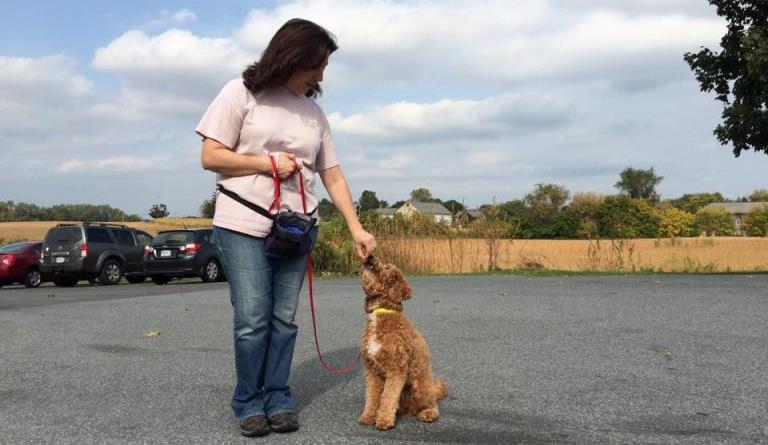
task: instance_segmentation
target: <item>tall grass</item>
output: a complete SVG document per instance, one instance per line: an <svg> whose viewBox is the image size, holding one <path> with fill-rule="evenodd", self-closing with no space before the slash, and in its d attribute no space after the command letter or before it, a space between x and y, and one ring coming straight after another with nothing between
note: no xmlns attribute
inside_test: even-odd
<svg viewBox="0 0 768 445"><path fill-rule="evenodd" d="M457 273L474 273L498 270L539 270L641 272L672 272L695 273L724 272L753 272L768 271L768 238L740 238L728 237L706 238L627 239L557 240L525 240L500 237L498 231L492 232L492 236L477 227L466 229L440 227L433 231L425 224L406 225L400 220L364 221L367 229L376 235L378 247L376 255L385 261L395 263L408 274ZM349 275L357 272L359 265L346 228L341 220L322 224L314 255L316 267L322 272Z"/></svg>
<svg viewBox="0 0 768 445"><path fill-rule="evenodd" d="M608 239L576 240L524 240L510 238L511 229L507 227L490 232L481 224L466 228L453 228L434 224L429 219L403 220L377 220L364 215L361 219L366 228L376 236L378 245L376 255L385 261L394 263L410 274L455 273L473 273L500 270L631 271L706 273L711 272L751 272L768 271L768 237L729 237L640 239L612 240ZM358 272L360 263L354 250L347 228L342 220L334 219L321 225L320 234L313 253L314 266L319 275L337 274L350 276ZM0 244L14 241L43 239L48 229L57 222L0 223ZM195 221L167 219L160 222L128 224L151 233L172 228L191 227L193 223L210 227L210 220L192 219Z"/></svg>

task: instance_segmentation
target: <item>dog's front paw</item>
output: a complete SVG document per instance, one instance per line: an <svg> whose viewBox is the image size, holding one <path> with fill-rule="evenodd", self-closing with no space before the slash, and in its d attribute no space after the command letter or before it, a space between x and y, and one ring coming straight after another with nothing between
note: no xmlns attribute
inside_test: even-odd
<svg viewBox="0 0 768 445"><path fill-rule="evenodd" d="M364 412L364 413L359 417L358 422L362 425L370 426L375 424L376 420L375 415L369 414Z"/></svg>
<svg viewBox="0 0 768 445"><path fill-rule="evenodd" d="M433 422L437 420L439 416L438 410L433 408L427 408L418 413L417 417L419 421L426 422Z"/></svg>
<svg viewBox="0 0 768 445"><path fill-rule="evenodd" d="M395 419L393 418L385 418L379 417L381 418L377 418L375 425L378 430L383 431L388 430L394 427L395 423Z"/></svg>

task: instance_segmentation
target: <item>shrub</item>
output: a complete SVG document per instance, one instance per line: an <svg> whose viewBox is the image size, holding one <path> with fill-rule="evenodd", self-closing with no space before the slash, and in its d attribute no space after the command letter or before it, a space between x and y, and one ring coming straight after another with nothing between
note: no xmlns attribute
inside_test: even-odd
<svg viewBox="0 0 768 445"><path fill-rule="evenodd" d="M693 222L694 216L689 212L672 207L663 209L659 229L659 236L671 238L672 237L685 237L694 235L694 231Z"/></svg>
<svg viewBox="0 0 768 445"><path fill-rule="evenodd" d="M607 196L599 206L596 213L598 230L601 236L612 238L652 238L657 236L661 219L660 213L645 200L632 198L626 196Z"/></svg>
<svg viewBox="0 0 768 445"><path fill-rule="evenodd" d="M768 204L762 207L754 209L746 215L743 222L746 233L750 236L768 236Z"/></svg>
<svg viewBox="0 0 768 445"><path fill-rule="evenodd" d="M710 236L731 236L735 235L734 218L728 211L720 208L712 208L699 210L694 217L693 224L697 233Z"/></svg>

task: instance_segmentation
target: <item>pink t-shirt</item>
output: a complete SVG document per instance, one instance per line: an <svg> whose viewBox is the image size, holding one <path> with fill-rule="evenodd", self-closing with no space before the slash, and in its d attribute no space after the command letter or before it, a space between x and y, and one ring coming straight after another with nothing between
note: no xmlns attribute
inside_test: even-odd
<svg viewBox="0 0 768 445"><path fill-rule="evenodd" d="M239 154L255 154L264 155L277 152L293 153L302 167L308 212L317 207L318 199L315 190L315 173L338 165L328 122L321 108L311 98L293 93L285 87L275 87L267 89L254 96L244 85L240 77L228 82L209 106L195 130L199 135L216 140ZM263 238L270 232L272 221L219 192L216 200L214 225ZM274 188L272 176L260 174L235 177L217 174L217 183L267 210L273 200ZM281 182L281 208L302 212L302 206L298 173Z"/></svg>

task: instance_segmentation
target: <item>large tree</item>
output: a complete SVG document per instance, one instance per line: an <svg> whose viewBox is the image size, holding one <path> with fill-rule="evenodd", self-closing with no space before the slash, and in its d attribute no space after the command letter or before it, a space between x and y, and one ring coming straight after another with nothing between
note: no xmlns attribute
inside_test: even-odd
<svg viewBox="0 0 768 445"><path fill-rule="evenodd" d="M684 194L682 197L670 200L669 203L675 207L693 214L694 213L711 203L718 202L725 202L726 200L719 191L712 193L698 193Z"/></svg>
<svg viewBox="0 0 768 445"><path fill-rule="evenodd" d="M460 212L465 209L465 206L461 203L453 199L449 199L451 200L444 201L442 204L454 215Z"/></svg>
<svg viewBox="0 0 768 445"><path fill-rule="evenodd" d="M169 212L168 212L166 204L162 203L153 204L148 213L153 219L162 218L169 216Z"/></svg>
<svg viewBox="0 0 768 445"><path fill-rule="evenodd" d="M376 193L368 190L364 190L361 195L358 201L360 212L376 209L381 206L379 199L376 197Z"/></svg>
<svg viewBox="0 0 768 445"><path fill-rule="evenodd" d="M724 103L721 122L713 132L722 145L732 144L734 153L737 158L743 150L763 151L768 155L768 0L709 0L717 9L717 14L727 19L727 31L720 43L723 50L716 52L704 47L697 53L686 53L684 58L694 72L703 92L716 92L716 99Z"/></svg>
<svg viewBox="0 0 768 445"><path fill-rule="evenodd" d="M427 202L432 202L434 199L429 189L421 187L423 188L414 189L410 195L410 199L414 201Z"/></svg>
<svg viewBox="0 0 768 445"><path fill-rule="evenodd" d="M554 184L537 183L533 191L525 196L525 203L537 212L553 212L558 210L564 206L570 195L569 191L562 186Z"/></svg>
<svg viewBox="0 0 768 445"><path fill-rule="evenodd" d="M214 218L215 210L217 193L218 192L214 191L210 199L204 200L199 209L200 213L203 218Z"/></svg>
<svg viewBox="0 0 768 445"><path fill-rule="evenodd" d="M759 189L754 191L750 194L749 198L751 202L768 202L768 189Z"/></svg>
<svg viewBox="0 0 768 445"><path fill-rule="evenodd" d="M615 185L615 187L629 195L632 198L646 199L654 201L658 200L658 195L656 192L655 187L660 183L663 177L655 175L653 167L647 170L630 168L623 170L620 174L620 179Z"/></svg>

